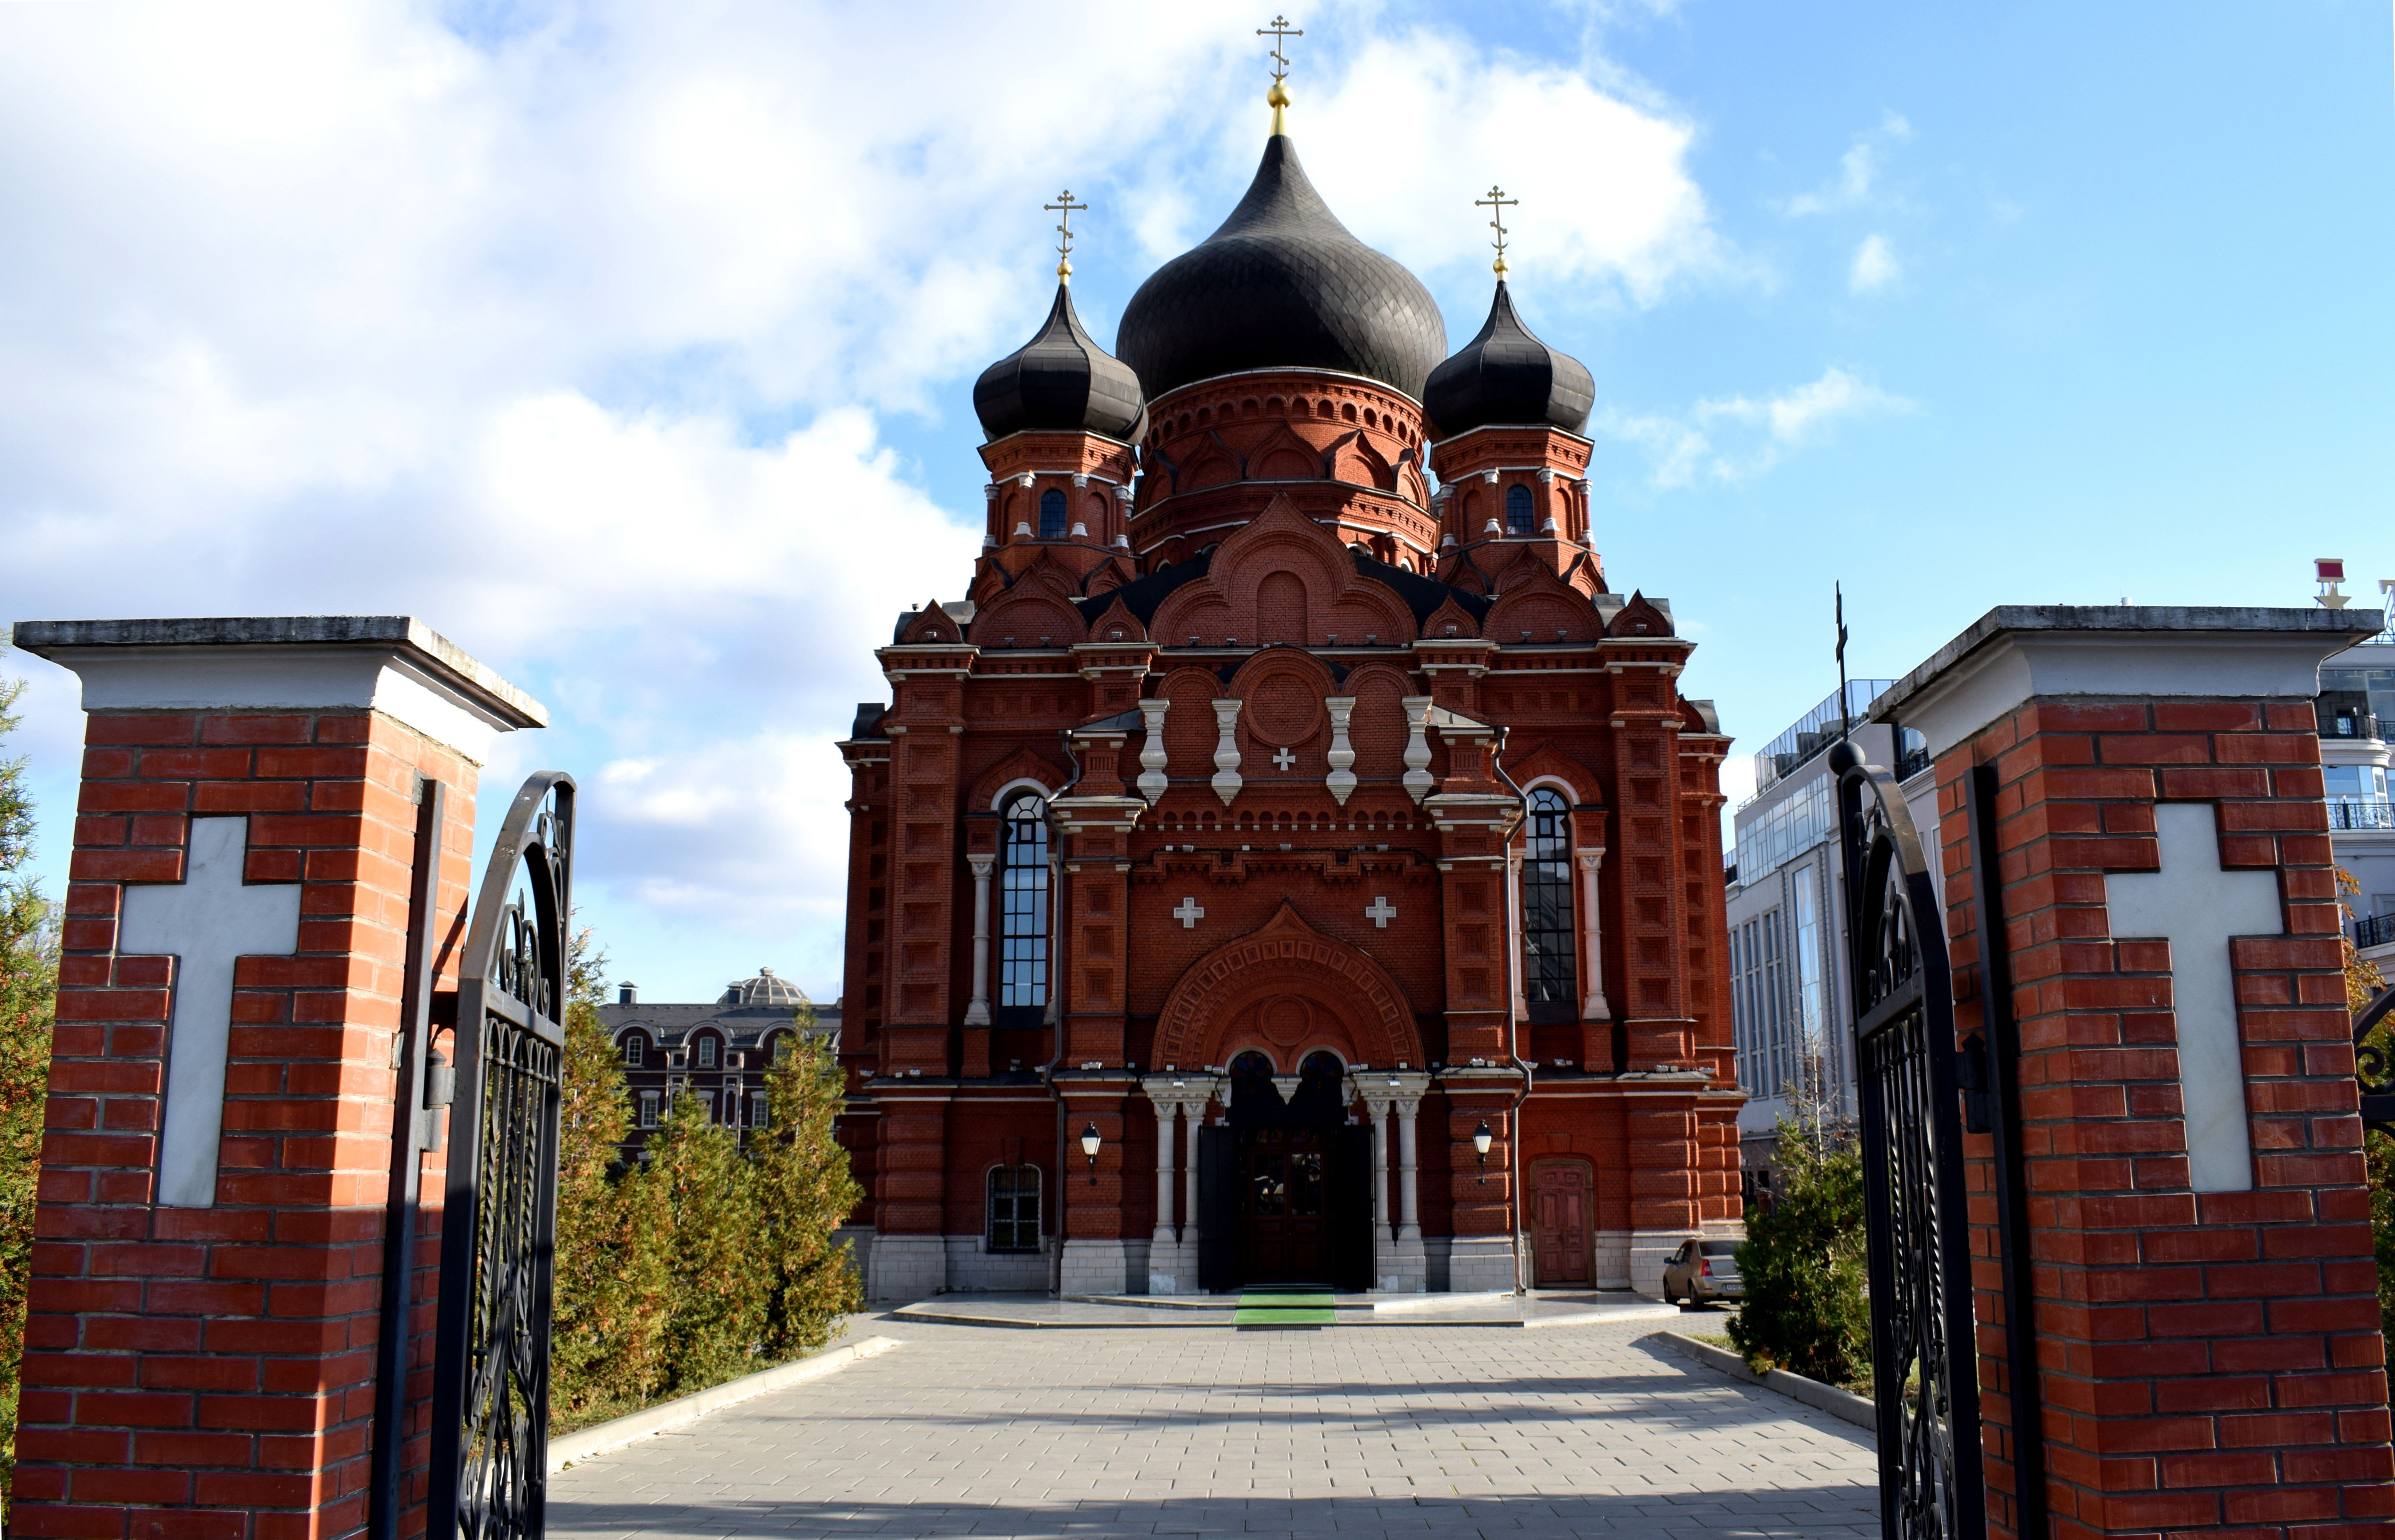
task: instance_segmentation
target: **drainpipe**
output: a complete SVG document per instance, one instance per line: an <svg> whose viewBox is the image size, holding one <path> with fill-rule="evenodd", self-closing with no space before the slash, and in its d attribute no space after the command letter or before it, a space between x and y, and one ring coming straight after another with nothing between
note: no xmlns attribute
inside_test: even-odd
<svg viewBox="0 0 2395 1540"><path fill-rule="evenodd" d="M1053 1077L1064 1055L1065 1026L1062 1006L1064 926L1062 922L1065 874L1061 858L1062 836L1054 811L1054 801L1071 792L1082 777L1083 768L1074 750L1071 731L1061 733L1064 752L1074 769L1070 779L1047 803L1046 818L1052 859L1050 894L1049 997L1056 1007L1054 1053L1041 1073L1055 1103L1055 1155L1052 1169L1057 1180L1051 1266L1051 1296L1061 1297L1062 1257L1065 1240L1065 1205L1068 1183L1065 1178L1066 1111L1063 1097L1054 1091Z"/></svg>
<svg viewBox="0 0 2395 1540"><path fill-rule="evenodd" d="M1518 1021L1512 1007L1517 996L1516 971L1520 966L1520 939L1515 930L1519 920L1512 883L1509 879L1506 907L1507 924L1507 984L1508 1055L1524 1076L1510 1115L1512 1137L1509 1140L1509 1220L1516 1296L1524 1293L1520 1226L1521 1154L1522 1134L1520 1112L1531 1089L1537 1067L1518 1055ZM1492 766L1514 794L1521 810L1515 830L1524 828L1528 815L1527 795L1502 768L1502 757L1511 729L1500 726ZM1510 847L1512 835L1510 831L1504 843Z"/></svg>

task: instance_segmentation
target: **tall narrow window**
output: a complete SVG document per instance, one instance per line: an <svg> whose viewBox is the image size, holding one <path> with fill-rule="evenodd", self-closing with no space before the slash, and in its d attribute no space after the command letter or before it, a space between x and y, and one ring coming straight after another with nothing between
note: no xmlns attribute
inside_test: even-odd
<svg viewBox="0 0 2395 1540"><path fill-rule="evenodd" d="M992 1252L1035 1252L1039 1249L1040 1171L1032 1165L1000 1165L991 1169L988 1183L988 1250Z"/></svg>
<svg viewBox="0 0 2395 1540"><path fill-rule="evenodd" d="M639 1125L645 1129L658 1127L660 1099L659 1093L652 1090L641 1093Z"/></svg>
<svg viewBox="0 0 2395 1540"><path fill-rule="evenodd" d="M1003 1007L1041 1007L1047 1003L1049 867L1044 798L1026 792L1009 802L1002 823L1002 920L999 1006Z"/></svg>
<svg viewBox="0 0 2395 1540"><path fill-rule="evenodd" d="M1553 787L1540 787L1531 793L1522 879L1525 988L1533 1020L1567 1020L1578 1019L1575 987L1577 938L1573 927L1572 861L1568 804Z"/></svg>
<svg viewBox="0 0 2395 1540"><path fill-rule="evenodd" d="M1801 1085L1815 1098L1826 1099L1833 1086L1824 1082L1833 1066L1828 1062L1823 940L1819 916L1816 868L1810 863L1797 869L1793 877L1795 915L1793 944L1798 1002L1794 1070Z"/></svg>
<svg viewBox="0 0 2395 1540"><path fill-rule="evenodd" d="M1517 484L1508 489L1506 495L1506 520L1508 533L1515 535L1527 535L1534 533L1532 494L1528 486Z"/></svg>
<svg viewBox="0 0 2395 1540"><path fill-rule="evenodd" d="M627 1068L639 1068L644 1065L645 1041L639 1033L631 1033L625 1038L622 1047L622 1061Z"/></svg>
<svg viewBox="0 0 2395 1540"><path fill-rule="evenodd" d="M696 1046L697 1065L702 1068L714 1068L718 1061L718 1047L716 1040L711 1036L703 1035L698 1040Z"/></svg>
<svg viewBox="0 0 2395 1540"><path fill-rule="evenodd" d="M1065 537L1067 525L1067 506L1065 494L1061 490L1052 488L1042 494L1039 506L1040 511L1039 536L1043 539L1061 539Z"/></svg>

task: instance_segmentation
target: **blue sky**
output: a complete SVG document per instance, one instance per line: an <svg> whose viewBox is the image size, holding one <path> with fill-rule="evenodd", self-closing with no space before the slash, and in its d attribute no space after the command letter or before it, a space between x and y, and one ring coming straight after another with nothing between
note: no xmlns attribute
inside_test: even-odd
<svg viewBox="0 0 2395 1540"><path fill-rule="evenodd" d="M618 967L653 998L703 998L763 963L837 994L842 779L829 743L880 684L868 652L898 607L962 589L980 524L973 377L1038 324L1051 283L1042 204L1066 184L1087 201L1075 294L1101 340L1145 272L1211 229L1246 183L1265 131L1260 12L1214 7L592 4L0 9L0 619L178 613L415 612L550 704L558 725L506 743L490 769L486 811L536 763L575 770L588 795L581 899ZM2395 567L2388 541L2395 42L2384 4L1811 7L1686 0L1677 5L1333 6L1295 15L1292 133L1331 206L1431 284L1457 344L1478 327L1489 287L1477 193L1497 180L1517 194L1515 288L1530 324L1596 374L1596 532L1615 585L1666 597L1700 648L1687 682L1752 750L1831 689L1830 585L1845 582L1857 674L1900 673L1994 602L2309 602L2311 557L2345 556L2364 600ZM42 870L60 887L78 718L67 677L35 659L5 659L33 684L20 738L44 801Z"/></svg>

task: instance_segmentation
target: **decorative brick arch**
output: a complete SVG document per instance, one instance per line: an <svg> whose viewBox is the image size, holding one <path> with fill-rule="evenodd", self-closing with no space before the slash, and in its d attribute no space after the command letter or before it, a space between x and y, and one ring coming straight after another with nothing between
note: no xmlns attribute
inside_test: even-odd
<svg viewBox="0 0 2395 1540"><path fill-rule="evenodd" d="M1152 1061L1189 1066L1227 1063L1231 1055L1252 1046L1273 1055L1285 1073L1293 1073L1304 1055L1321 1047L1334 1048L1351 1064L1422 1066L1425 1060L1409 1004L1397 982L1370 955L1313 928L1287 900L1266 924L1192 963L1174 985L1159 1015ZM1290 1042L1266 1036L1234 1043L1226 1040L1256 1007L1276 999L1303 1001L1308 1025Z"/></svg>

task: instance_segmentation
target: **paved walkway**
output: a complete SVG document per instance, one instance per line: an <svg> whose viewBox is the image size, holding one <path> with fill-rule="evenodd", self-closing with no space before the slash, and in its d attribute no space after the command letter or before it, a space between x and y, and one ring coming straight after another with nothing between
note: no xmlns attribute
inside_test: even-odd
<svg viewBox="0 0 2395 1540"><path fill-rule="evenodd" d="M548 1524L552 1536L1089 1537L1172 1535L1420 1537L1869 1536L1878 1533L1872 1454L1859 1429L1642 1342L1656 1322L1512 1332L1402 1329L1239 1332L1225 1328L1052 1333L883 1320L857 1326L906 1339L905 1345L824 1380L741 1404L691 1427L589 1460L551 1479Z"/></svg>

